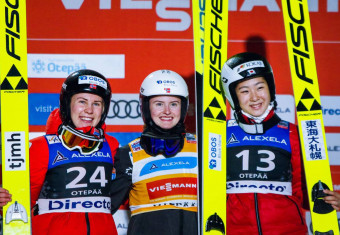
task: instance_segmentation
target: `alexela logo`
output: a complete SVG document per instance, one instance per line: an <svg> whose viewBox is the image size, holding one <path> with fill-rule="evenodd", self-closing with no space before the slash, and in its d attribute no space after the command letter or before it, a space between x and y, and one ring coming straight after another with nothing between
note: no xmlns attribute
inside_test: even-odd
<svg viewBox="0 0 340 235"><path fill-rule="evenodd" d="M5 132L4 137L5 135L5 167L6 171L22 171L26 170L26 158L25 151L26 153L25 140L25 132L21 131L17 131L19 132Z"/></svg>

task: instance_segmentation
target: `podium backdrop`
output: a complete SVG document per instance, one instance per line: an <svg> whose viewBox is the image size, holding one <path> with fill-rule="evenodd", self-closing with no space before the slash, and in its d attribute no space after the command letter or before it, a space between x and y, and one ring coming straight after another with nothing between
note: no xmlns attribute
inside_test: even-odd
<svg viewBox="0 0 340 235"><path fill-rule="evenodd" d="M168 69L176 71L184 77L188 84L190 92L190 106L187 121L189 131L195 132L195 107L193 34L191 15L191 0L55 0L51 1L29 0L27 4L28 58L30 131L32 136L42 134L49 113L59 105L59 92L63 81L69 73L82 68L87 68L99 71L109 79L113 92L110 111L106 122L108 132L116 137L122 146L138 136L142 129L142 121L138 105L139 89L142 80L152 71L160 69ZM296 122L295 110L281 6L281 0L229 0L229 14L228 57L240 52L247 51L257 52L267 57L273 67L278 97L278 112L281 117L292 122ZM328 148L334 185L334 189L340 191L340 61L340 17L338 0L309 0L309 7L315 54Z"/></svg>

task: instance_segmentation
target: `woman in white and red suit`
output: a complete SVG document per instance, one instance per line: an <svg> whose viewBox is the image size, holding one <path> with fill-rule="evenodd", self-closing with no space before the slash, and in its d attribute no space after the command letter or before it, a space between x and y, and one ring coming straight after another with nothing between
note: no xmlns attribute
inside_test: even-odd
<svg viewBox="0 0 340 235"><path fill-rule="evenodd" d="M305 182L304 183L302 160L300 153L300 143L297 128L294 124L280 119L275 112L276 107L274 78L271 66L265 58L255 53L245 52L236 55L227 60L222 69L221 79L226 97L234 112L235 120L228 120L227 127L227 234L256 234L263 235L294 234L299 235L308 233L302 208Z"/></svg>

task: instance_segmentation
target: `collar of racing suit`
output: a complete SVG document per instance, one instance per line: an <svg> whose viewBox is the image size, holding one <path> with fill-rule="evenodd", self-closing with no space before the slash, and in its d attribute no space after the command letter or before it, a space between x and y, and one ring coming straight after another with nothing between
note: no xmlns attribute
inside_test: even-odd
<svg viewBox="0 0 340 235"><path fill-rule="evenodd" d="M239 115L238 122L239 125L246 133L251 134L264 134L267 130L271 128L277 124L281 121L280 117L276 114L273 107L271 107L269 111L264 114L265 115L260 118L262 119L260 122L256 120L249 115L242 113Z"/></svg>

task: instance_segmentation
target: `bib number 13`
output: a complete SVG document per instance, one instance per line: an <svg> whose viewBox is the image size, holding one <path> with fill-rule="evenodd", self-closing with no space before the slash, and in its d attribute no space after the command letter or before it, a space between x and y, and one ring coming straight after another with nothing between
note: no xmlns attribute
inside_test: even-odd
<svg viewBox="0 0 340 235"><path fill-rule="evenodd" d="M265 157L261 157L259 158L260 162L265 163L266 165L266 167L264 167L256 166L256 170L259 171L267 172L271 171L275 169L275 164L273 160L275 159L275 155L273 152L266 150L258 150L257 154L262 156L265 155ZM248 153L251 151L247 150L244 150L237 154L236 153L236 157L242 159L242 170L245 171L249 170L249 158L250 154Z"/></svg>

